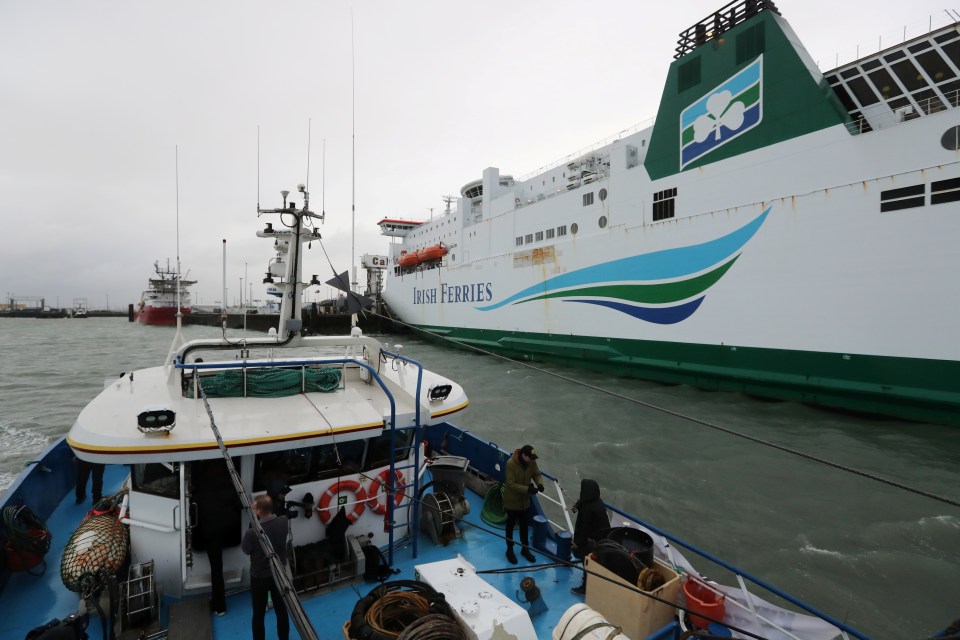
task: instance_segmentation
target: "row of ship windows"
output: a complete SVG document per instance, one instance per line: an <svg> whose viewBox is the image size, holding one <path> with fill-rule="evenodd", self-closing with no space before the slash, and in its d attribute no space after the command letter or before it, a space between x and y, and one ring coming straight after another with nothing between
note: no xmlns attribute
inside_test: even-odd
<svg viewBox="0 0 960 640"><path fill-rule="evenodd" d="M653 222L675 217L675 201L677 194L677 188L672 188L655 193L653 199ZM553 239L567 234L567 227L565 225L516 237L515 242L518 247L527 244ZM600 216L598 220L598 226L602 229L606 227L608 221L606 216ZM580 229L577 224L573 223L570 228L571 234L576 235ZM588 204L585 197L592 194L584 194L584 207Z"/></svg>
<svg viewBox="0 0 960 640"><path fill-rule="evenodd" d="M881 192L881 203L880 208L881 212L887 212L925 206L927 201L926 183L893 189ZM951 202L960 201L960 177L931 183L931 191L929 204L933 205Z"/></svg>

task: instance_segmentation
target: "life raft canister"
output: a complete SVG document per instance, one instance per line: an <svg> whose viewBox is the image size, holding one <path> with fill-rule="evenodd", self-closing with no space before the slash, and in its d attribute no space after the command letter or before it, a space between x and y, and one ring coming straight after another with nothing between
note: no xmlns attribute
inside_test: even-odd
<svg viewBox="0 0 960 640"><path fill-rule="evenodd" d="M361 484L354 480L343 480L330 486L322 496L319 501L319 516L321 521L325 524L331 520L337 510L336 508L330 508L331 502L339 493L349 491L354 493L356 497L356 501L352 512L348 514L348 519L353 523L355 523L364 510L367 499L366 493Z"/></svg>
<svg viewBox="0 0 960 640"><path fill-rule="evenodd" d="M382 495L386 496L386 487L388 482L390 470L385 468L371 483L368 492L367 507L377 514L386 514L389 497L386 497L381 503L380 496L382 488ZM395 478L394 507L399 506L405 496L405 489L406 479L401 471L395 470Z"/></svg>

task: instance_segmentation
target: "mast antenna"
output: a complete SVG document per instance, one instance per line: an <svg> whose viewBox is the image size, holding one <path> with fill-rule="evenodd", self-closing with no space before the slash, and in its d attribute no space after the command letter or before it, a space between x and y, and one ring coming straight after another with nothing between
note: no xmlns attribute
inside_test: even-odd
<svg viewBox="0 0 960 640"><path fill-rule="evenodd" d="M357 277L355 250L355 213L356 209L355 202L355 69L354 20L353 9L351 6L351 98L352 118L351 122L352 129L351 133L352 139L351 184L351 266L352 276L351 289L356 291ZM356 315L354 315L354 326L356 323Z"/></svg>
<svg viewBox="0 0 960 640"><path fill-rule="evenodd" d="M258 124L257 131L257 211L259 217L260 207L260 127Z"/></svg>
<svg viewBox="0 0 960 640"><path fill-rule="evenodd" d="M308 137L307 160L307 166L306 185L307 191L309 191L310 169L310 160L311 138L311 123L312 119L308 118Z"/></svg>

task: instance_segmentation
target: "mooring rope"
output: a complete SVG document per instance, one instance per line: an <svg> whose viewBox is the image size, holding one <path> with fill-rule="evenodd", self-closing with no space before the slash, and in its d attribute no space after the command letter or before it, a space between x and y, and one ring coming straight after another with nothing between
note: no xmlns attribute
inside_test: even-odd
<svg viewBox="0 0 960 640"><path fill-rule="evenodd" d="M253 510L251 502L244 489L242 482L217 426L203 386L198 377L198 389L210 422L210 427L216 439L238 497L251 518L251 522L259 542L270 564L274 582L281 591L282 597L300 637L306 640L318 640L318 636L305 612L285 569Z"/></svg>
<svg viewBox="0 0 960 640"><path fill-rule="evenodd" d="M767 447L827 466L946 504L960 508L960 501L911 486L865 471L766 440L670 409L641 400L558 373L487 350L401 321L372 311L367 311L373 315L430 335L440 340L454 343L467 349L513 363L573 384L577 385L653 410Z"/></svg>

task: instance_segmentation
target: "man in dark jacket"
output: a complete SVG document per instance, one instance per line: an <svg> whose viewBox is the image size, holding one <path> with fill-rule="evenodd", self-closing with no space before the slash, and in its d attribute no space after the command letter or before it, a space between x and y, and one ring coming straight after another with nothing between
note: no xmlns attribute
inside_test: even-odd
<svg viewBox="0 0 960 640"><path fill-rule="evenodd" d="M520 534L520 541L522 545L521 555L531 563L537 559L528 547L528 531L527 512L531 504L530 497L543 490L542 477L536 462L538 457L533 447L528 444L515 451L506 464L503 498L503 506L507 514L506 527L507 547L506 556L509 562L515 565L518 561L514 551L513 534L514 528L519 522Z"/></svg>
<svg viewBox="0 0 960 640"><path fill-rule="evenodd" d="M589 479L581 480L580 499L573 505L573 510L577 515L574 528L573 543L573 553L581 562L596 546L598 537L601 532L611 527L606 509L600 497L600 488L596 481ZM584 595L586 590L586 573L584 573L582 585L570 590L577 595Z"/></svg>
<svg viewBox="0 0 960 640"><path fill-rule="evenodd" d="M197 506L198 521L194 539L201 544L207 553L211 571L211 611L220 616L226 613L225 587L223 572L223 551L225 547L235 546L240 542L242 505L231 481L226 466L222 460L209 460L202 463L201 477L195 479L193 499Z"/></svg>
<svg viewBox="0 0 960 640"><path fill-rule="evenodd" d="M289 640L289 621L286 608L280 591L273 579L269 560L262 548L255 531L252 527L246 531L241 544L242 551L250 556L251 593L252 599L252 636L254 640L264 640L265 636L264 618L266 613L268 593L271 595L277 620L277 631L279 640ZM286 557L288 526L288 519L284 516L277 517L273 513L272 499L266 495L259 495L254 499L253 506L254 512L282 565L286 566Z"/></svg>

